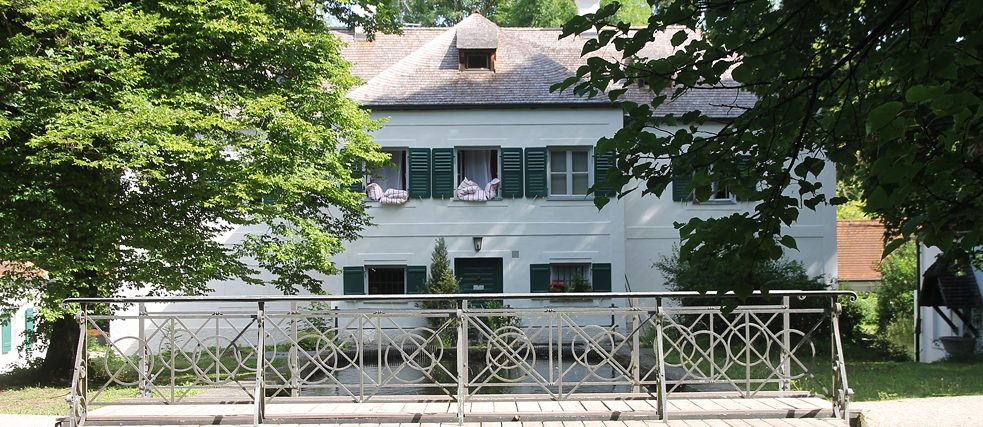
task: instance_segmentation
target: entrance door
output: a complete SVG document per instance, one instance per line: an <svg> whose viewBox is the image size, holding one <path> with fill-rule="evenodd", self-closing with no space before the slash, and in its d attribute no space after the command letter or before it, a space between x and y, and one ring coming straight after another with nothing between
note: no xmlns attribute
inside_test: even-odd
<svg viewBox="0 0 983 427"><path fill-rule="evenodd" d="M459 278L461 291L463 293L502 293L503 289L503 258L456 258L454 262L455 270L455 275Z"/></svg>

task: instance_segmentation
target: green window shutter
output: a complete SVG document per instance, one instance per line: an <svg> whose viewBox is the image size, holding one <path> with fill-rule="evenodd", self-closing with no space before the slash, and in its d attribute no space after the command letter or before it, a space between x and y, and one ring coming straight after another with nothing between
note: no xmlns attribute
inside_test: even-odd
<svg viewBox="0 0 983 427"><path fill-rule="evenodd" d="M523 197L523 150L520 148L501 148L502 166L502 172L501 193L502 197L506 197L519 198Z"/></svg>
<svg viewBox="0 0 983 427"><path fill-rule="evenodd" d="M359 162L352 166L352 173L354 178L358 180L351 184L350 189L354 192L364 192L364 178L365 174L364 167L364 163Z"/></svg>
<svg viewBox="0 0 983 427"><path fill-rule="evenodd" d="M431 196L430 183L431 179L430 175L430 149L424 148L410 148L408 155L409 170L408 189L409 197L428 198Z"/></svg>
<svg viewBox="0 0 983 427"><path fill-rule="evenodd" d="M29 333L34 331L35 327L34 309L29 307L25 309L25 331ZM25 342L25 346L27 349L31 349L33 345L33 335L26 335Z"/></svg>
<svg viewBox="0 0 983 427"><path fill-rule="evenodd" d="M547 148L525 148L525 193L526 197L547 197Z"/></svg>
<svg viewBox="0 0 983 427"><path fill-rule="evenodd" d="M689 174L678 174L675 167L671 165L671 173L673 174L672 189L672 201L683 201L687 202L693 199L692 189L688 188L692 180L692 176Z"/></svg>
<svg viewBox="0 0 983 427"><path fill-rule="evenodd" d="M595 185L605 183L608 172L614 165L614 159L612 155L605 154L603 155L594 155L594 179ZM613 188L609 185L604 185L596 188L595 194L599 196L612 197L615 193Z"/></svg>
<svg viewBox="0 0 983 427"><path fill-rule="evenodd" d="M752 157L748 155L740 155L739 158L738 163L740 171L742 177L747 177L750 173ZM748 196L756 190L756 184L752 182L745 186L744 191L746 195L745 197L737 197L737 201L748 200Z"/></svg>
<svg viewBox="0 0 983 427"><path fill-rule="evenodd" d="M549 291L550 273L550 264L530 264L530 291L534 293L544 293Z"/></svg>
<svg viewBox="0 0 983 427"><path fill-rule="evenodd" d="M426 292L426 284L427 266L408 266L406 276L406 294L420 294Z"/></svg>
<svg viewBox="0 0 983 427"><path fill-rule="evenodd" d="M343 267L343 285L344 295L365 295L365 272L364 267L360 266L355 267Z"/></svg>
<svg viewBox="0 0 983 427"><path fill-rule="evenodd" d="M611 265L610 263L594 263L592 266L592 290L595 292L611 292L612 288Z"/></svg>
<svg viewBox="0 0 983 427"><path fill-rule="evenodd" d="M435 198L453 198L455 186L454 179L454 149L450 148L436 148L432 150L432 196Z"/></svg>
<svg viewBox="0 0 983 427"><path fill-rule="evenodd" d="M11 351L12 347L12 319L8 316L4 316L0 321L2 324L2 337L0 337L2 340L2 353L7 353Z"/></svg>

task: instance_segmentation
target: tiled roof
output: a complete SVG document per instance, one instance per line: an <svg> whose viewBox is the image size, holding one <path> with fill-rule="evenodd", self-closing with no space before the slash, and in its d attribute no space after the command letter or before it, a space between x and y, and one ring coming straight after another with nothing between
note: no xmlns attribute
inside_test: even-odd
<svg viewBox="0 0 983 427"><path fill-rule="evenodd" d="M458 106L465 105L538 105L561 104L605 105L611 103L605 95L591 99L573 94L571 90L555 93L548 91L551 85L574 75L578 67L587 62L580 54L586 39L578 36L560 39L561 29L492 27L498 34L495 71L459 71L459 31L477 29L485 33L493 23L479 15L473 15L452 28L405 28L402 35L378 34L374 41L358 40L352 32L338 32L348 45L342 53L353 65L352 72L367 82L353 90L350 95L363 105L379 108ZM752 94L736 90L691 90L681 97L662 106L657 114L681 114L697 108L713 118L735 117L740 111L732 105L749 106L755 101ZM672 52L671 33L659 33L639 55L643 57L664 57ZM632 86L624 99L650 103L652 92ZM616 52L611 46L591 54L614 58ZM487 35L465 43L489 44Z"/></svg>
<svg viewBox="0 0 983 427"><path fill-rule="evenodd" d="M838 272L840 280L880 280L881 274L877 269L884 247L884 239L885 227L880 223L873 220L842 220L837 222L837 238Z"/></svg>

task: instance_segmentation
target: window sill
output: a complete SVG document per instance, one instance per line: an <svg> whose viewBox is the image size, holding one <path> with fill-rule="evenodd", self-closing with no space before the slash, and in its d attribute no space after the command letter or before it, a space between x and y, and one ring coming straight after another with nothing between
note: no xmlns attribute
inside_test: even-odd
<svg viewBox="0 0 983 427"><path fill-rule="evenodd" d="M546 200L551 201L570 201L593 202L593 197L589 196L581 195L554 195L552 196L547 196Z"/></svg>
<svg viewBox="0 0 983 427"><path fill-rule="evenodd" d="M505 200L501 198L497 198L489 200L463 200L455 198L451 198L449 206L462 207L472 207L489 206L508 206L508 204Z"/></svg>

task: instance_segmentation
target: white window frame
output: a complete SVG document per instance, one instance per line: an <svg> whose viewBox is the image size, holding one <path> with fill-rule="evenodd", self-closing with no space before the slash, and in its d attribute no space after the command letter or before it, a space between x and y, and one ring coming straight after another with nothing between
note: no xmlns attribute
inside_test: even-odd
<svg viewBox="0 0 983 427"><path fill-rule="evenodd" d="M408 190L408 171L409 161L408 154L409 150L408 147L381 147L379 151L390 153L402 153L404 161L403 167L400 173L403 185L403 190ZM369 171L363 164L363 169L366 170L365 176L363 178L363 189L371 183L370 178L372 174L375 170ZM393 161L392 157L389 161ZM387 190L384 187L383 190ZM366 193L366 198L368 197Z"/></svg>
<svg viewBox="0 0 983 427"><path fill-rule="evenodd" d="M454 199L457 200L456 195L456 189L461 183L464 177L460 168L460 155L461 151L495 151L497 162L497 176L501 181L502 173L502 163L501 146L462 146L460 147L454 147L454 156L453 160L454 166L454 174L455 180L454 185L455 195ZM493 200L501 200L502 198L501 193L502 187L500 182L496 196Z"/></svg>
<svg viewBox="0 0 983 427"><path fill-rule="evenodd" d="M552 293L552 289L554 281L554 276L556 276L556 269L561 268L569 268L573 269L578 268L582 269L582 279L586 281L588 288L585 292L593 292L592 273L592 263L588 262L555 262L557 263L549 263L550 269L549 289ZM570 284L565 284L566 289L572 286L573 275L571 273ZM573 289L567 289L563 292L573 292Z"/></svg>
<svg viewBox="0 0 983 427"><path fill-rule="evenodd" d="M405 265L379 264L363 265L365 273L364 291L364 295L405 295L406 293L408 267ZM391 293L371 293L370 280L369 281L370 270L375 268L390 269L401 269L403 273L403 292L395 294Z"/></svg>
<svg viewBox="0 0 983 427"><path fill-rule="evenodd" d="M588 158L587 171L587 180L588 190L594 183L594 160L592 147L578 146L552 146L547 148L547 198L558 200L588 200L592 199L592 194L572 194L573 182L572 178L574 173L572 169L573 156L568 153L575 151L581 151L586 153ZM552 172L553 160L553 151L563 151L569 154L564 155L566 163L566 172L557 172L557 174L566 174L566 192L563 194L553 194L552 177L555 172ZM580 175L583 172L575 172Z"/></svg>

